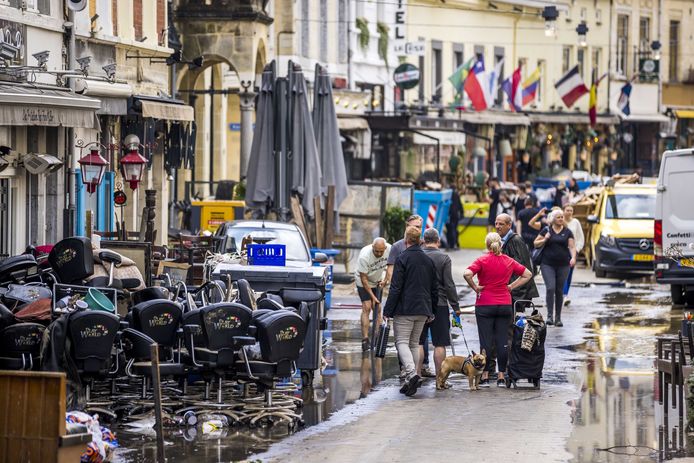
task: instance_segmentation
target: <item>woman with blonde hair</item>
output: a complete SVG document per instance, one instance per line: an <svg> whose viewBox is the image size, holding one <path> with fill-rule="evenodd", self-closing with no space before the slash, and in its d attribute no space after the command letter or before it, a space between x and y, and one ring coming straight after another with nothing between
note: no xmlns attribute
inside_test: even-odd
<svg viewBox="0 0 694 463"><path fill-rule="evenodd" d="M532 276L531 271L510 257L502 254L502 240L497 232L487 234L485 241L488 252L477 259L464 271L464 277L468 284L477 294L475 310L481 350L485 350L487 355L491 354L493 344L496 348L497 362L499 371L497 385L504 385L504 373L506 369L508 354L507 350L509 327L513 321L513 309L511 305L511 291L527 283ZM491 368L491 363L488 358L486 369L482 377L484 384L488 383L488 379ZM509 284L511 275L519 275L518 279ZM472 278L477 275L477 284Z"/></svg>
<svg viewBox="0 0 694 463"><path fill-rule="evenodd" d="M563 303L563 289L570 270L576 263L576 254L575 239L571 230L565 226L563 210L553 210L548 216L548 225L539 233L534 242L535 248L543 248L540 268L546 289L547 319L546 324L562 327L561 315Z"/></svg>

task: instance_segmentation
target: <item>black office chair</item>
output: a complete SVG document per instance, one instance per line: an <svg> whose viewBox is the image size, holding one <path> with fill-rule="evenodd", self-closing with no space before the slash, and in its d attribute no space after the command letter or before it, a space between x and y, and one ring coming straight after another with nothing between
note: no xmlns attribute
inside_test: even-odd
<svg viewBox="0 0 694 463"><path fill-rule="evenodd" d="M117 316L103 311L86 310L71 314L68 324L68 332L71 343L71 355L81 380L86 383L85 392L86 409L92 411L108 414L115 418L115 414L105 408L111 405L111 400L92 402L91 392L95 380L105 380L117 374L119 368L118 353L113 351L118 335L120 321Z"/></svg>
<svg viewBox="0 0 694 463"><path fill-rule="evenodd" d="M182 309L178 303L164 299L156 299L135 305L130 313L131 327L124 329L122 333L122 342L127 362L125 370L128 377L142 377L142 399L146 398L148 383L151 378L152 369L150 346L154 343L159 344L160 376L164 378L170 377L179 378L186 374L186 367L180 360L180 349Z"/></svg>
<svg viewBox="0 0 694 463"><path fill-rule="evenodd" d="M271 311L253 320L257 330L256 337L260 346L261 359L250 359L248 347L243 347L240 351L240 358L237 362L237 370L240 377L256 382L260 392L265 393L261 399L248 399L244 408L246 415L243 420L253 427L261 420L273 421L278 419L293 427L302 422L302 416L296 413L296 409L301 403L301 399L285 395L296 390L295 385L278 386L279 380L292 376L296 369L295 364L301 352L306 334L306 322L297 314L288 310Z"/></svg>

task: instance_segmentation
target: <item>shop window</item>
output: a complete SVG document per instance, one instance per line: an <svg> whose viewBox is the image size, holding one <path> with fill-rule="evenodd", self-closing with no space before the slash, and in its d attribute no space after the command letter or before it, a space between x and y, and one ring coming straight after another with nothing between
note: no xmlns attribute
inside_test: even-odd
<svg viewBox="0 0 694 463"><path fill-rule="evenodd" d="M569 69L571 64L571 60L572 48L571 46L564 46L562 50L562 74L566 73Z"/></svg>
<svg viewBox="0 0 694 463"><path fill-rule="evenodd" d="M678 82L679 55L680 31L680 21L670 21L669 34L669 52L668 77L671 82Z"/></svg>
<svg viewBox="0 0 694 463"><path fill-rule="evenodd" d="M617 33L616 56L616 71L619 75L626 76L629 41L629 17L626 15L618 15L617 20Z"/></svg>

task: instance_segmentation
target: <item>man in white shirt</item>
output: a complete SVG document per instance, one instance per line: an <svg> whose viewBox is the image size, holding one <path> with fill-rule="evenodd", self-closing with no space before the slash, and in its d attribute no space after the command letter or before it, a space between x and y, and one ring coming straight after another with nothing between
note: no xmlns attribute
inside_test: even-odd
<svg viewBox="0 0 694 463"><path fill-rule="evenodd" d="M380 301L382 289L385 285L385 274L389 255L391 247L384 238L379 237L374 240L372 244L362 248L359 254L357 268L355 272L355 280L362 307L361 321L362 341L362 350L368 350L370 345L368 335L370 321L369 318L375 304L379 304L378 321L379 326L382 319L382 310L380 307Z"/></svg>

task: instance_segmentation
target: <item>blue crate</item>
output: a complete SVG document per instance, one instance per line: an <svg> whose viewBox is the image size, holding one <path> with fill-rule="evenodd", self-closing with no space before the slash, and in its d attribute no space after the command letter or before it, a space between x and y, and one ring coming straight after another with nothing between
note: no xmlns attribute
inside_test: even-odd
<svg viewBox="0 0 694 463"><path fill-rule="evenodd" d="M248 246L248 259L249 265L258 266L285 266L286 262L286 245L280 244L252 244Z"/></svg>

